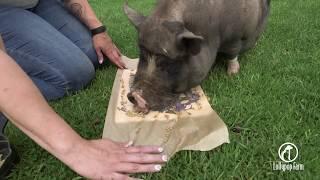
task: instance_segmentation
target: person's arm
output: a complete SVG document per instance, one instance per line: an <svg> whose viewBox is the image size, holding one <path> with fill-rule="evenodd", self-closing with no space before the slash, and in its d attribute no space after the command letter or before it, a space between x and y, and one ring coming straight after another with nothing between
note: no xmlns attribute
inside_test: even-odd
<svg viewBox="0 0 320 180"><path fill-rule="evenodd" d="M158 147L126 147L124 144L116 143L106 139L89 141L82 138L49 106L39 91L33 83L18 65L2 50L0 50L0 111L6 115L10 120L15 125L42 147L62 161L76 172L88 178L97 179L127 177L124 173L151 172L158 171L160 166L156 164L163 163L166 156L161 156Z"/></svg>
<svg viewBox="0 0 320 180"><path fill-rule="evenodd" d="M99 62L102 63L103 61L103 55L107 56L111 61L121 69L125 68L125 64L122 62L121 58L121 54L119 50L113 43L110 37L107 33L102 33L95 35L93 38L93 43L95 47ZM89 4L87 0L64 0L64 3L67 8L83 23L87 26L90 30L101 26L102 24L97 17Z"/></svg>
<svg viewBox="0 0 320 180"><path fill-rule="evenodd" d="M87 0L64 0L64 3L67 8L90 29L93 29L103 25L98 19L95 14L88 2Z"/></svg>

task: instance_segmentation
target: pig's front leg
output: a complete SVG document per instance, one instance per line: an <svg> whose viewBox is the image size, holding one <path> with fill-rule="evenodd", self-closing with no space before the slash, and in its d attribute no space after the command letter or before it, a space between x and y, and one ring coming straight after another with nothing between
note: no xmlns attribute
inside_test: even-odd
<svg viewBox="0 0 320 180"><path fill-rule="evenodd" d="M240 65L238 60L238 56L230 60L228 60L227 74L230 76L235 75L240 71Z"/></svg>

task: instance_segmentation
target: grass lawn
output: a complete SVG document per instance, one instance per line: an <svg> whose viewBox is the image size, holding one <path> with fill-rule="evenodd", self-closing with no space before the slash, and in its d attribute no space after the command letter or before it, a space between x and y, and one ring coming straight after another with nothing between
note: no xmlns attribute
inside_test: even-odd
<svg viewBox="0 0 320 180"><path fill-rule="evenodd" d="M320 179L320 60L320 5L319 0L272 0L272 11L267 29L256 48L241 56L241 72L237 77L229 78L226 74L224 66L217 66L209 75L203 86L204 90L211 99L210 103L229 127L231 143L222 146L213 151L204 153L196 152L179 152L160 173L143 175L138 176L144 179L268 179ZM107 103L109 99L116 70L115 67L107 67L97 71L96 78L88 88L78 93L51 104L60 115L64 117L71 126L85 138L100 138L102 132ZM14 172L10 175L10 179L24 179L28 180L39 179L82 179L64 165L33 142L14 126L10 125L7 132L11 141L16 147L22 159ZM131 57L136 57L138 53L136 45L136 31L129 23L121 10L122 0L105 1L101 0L91 0L90 2L100 18L109 28L110 34L123 53ZM280 161L277 153L279 146L286 142L291 142L297 145L299 149L299 157L295 162L304 164L305 170L300 172L281 172L272 170L272 161ZM147 14L152 8L155 0L131 0L130 5L142 12ZM233 127L240 127L241 132L232 132Z"/></svg>

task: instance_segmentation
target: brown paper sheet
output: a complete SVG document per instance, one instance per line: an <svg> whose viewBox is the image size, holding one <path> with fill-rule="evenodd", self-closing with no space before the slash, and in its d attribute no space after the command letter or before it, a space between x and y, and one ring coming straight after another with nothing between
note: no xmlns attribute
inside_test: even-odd
<svg viewBox="0 0 320 180"><path fill-rule="evenodd" d="M133 113L133 105L127 100L126 96L129 90L129 78L135 71L137 67L138 59L130 59L124 56L123 59L129 70L118 70L116 76L114 83L111 97L109 103L105 123L103 134L103 138L108 138L120 142L128 142L132 140L135 145L159 145L165 148L165 153L171 157L177 152L183 150L190 150L209 151L225 143L229 143L229 136L227 127L217 114L211 107L205 95L200 86L196 87L191 91L196 92L200 95L200 99L195 103L191 104L192 108L179 112L175 114L169 113L151 112L146 115L141 115Z"/></svg>

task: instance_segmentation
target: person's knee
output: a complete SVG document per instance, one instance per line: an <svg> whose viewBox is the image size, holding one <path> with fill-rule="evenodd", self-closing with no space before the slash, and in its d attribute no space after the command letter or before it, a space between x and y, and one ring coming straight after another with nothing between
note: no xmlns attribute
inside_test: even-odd
<svg viewBox="0 0 320 180"><path fill-rule="evenodd" d="M53 100L61 98L67 95L80 90L84 88L94 79L95 73L95 68L87 57L81 52L77 54L70 53L70 55L66 55L64 61L70 63L65 63L58 67L56 65L55 67L47 65L47 67L43 67L47 75L38 77L37 75L32 77L33 80L47 100Z"/></svg>
<svg viewBox="0 0 320 180"><path fill-rule="evenodd" d="M99 65L98 58L94 47L91 38L90 40L86 40L83 44L84 44L82 49L85 54L86 54L93 64L96 69Z"/></svg>
<svg viewBox="0 0 320 180"><path fill-rule="evenodd" d="M47 101L56 100L66 96L66 95L68 91L67 85L67 81L64 77L64 76L59 73L56 74L52 73L49 79L41 77L35 77L37 76L31 77L30 77L34 83L38 88L44 97Z"/></svg>
<svg viewBox="0 0 320 180"><path fill-rule="evenodd" d="M59 99L69 94L71 94L84 88L91 82L95 75L95 70L92 64L90 63L77 63L73 69L56 69L52 67L47 69L47 75L44 77L38 77L36 76L30 77L39 89L47 101ZM90 61L87 58L86 61Z"/></svg>
<svg viewBox="0 0 320 180"><path fill-rule="evenodd" d="M77 91L82 89L85 87L94 79L95 75L95 69L93 65L88 58L89 57L84 57L83 55L77 58L78 57L74 57L79 61L75 64L74 63L74 68L70 69L65 76L66 76L68 82L69 88L72 91Z"/></svg>
<svg viewBox="0 0 320 180"><path fill-rule="evenodd" d="M78 81L75 82L78 84L78 89L75 90L79 90L85 87L94 79L95 75L95 70L94 66L90 63L86 63L88 64L83 67L84 68L79 69L79 77L80 77Z"/></svg>

